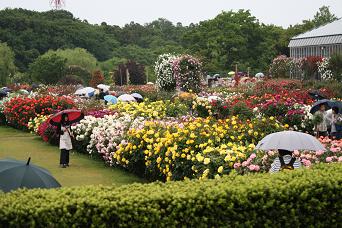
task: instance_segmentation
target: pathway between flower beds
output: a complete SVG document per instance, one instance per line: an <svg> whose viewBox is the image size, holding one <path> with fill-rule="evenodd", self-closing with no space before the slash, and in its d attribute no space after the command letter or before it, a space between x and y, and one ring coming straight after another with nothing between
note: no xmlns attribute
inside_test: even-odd
<svg viewBox="0 0 342 228"><path fill-rule="evenodd" d="M65 169L60 168L58 167L59 159L59 152L58 148L43 142L40 138L28 133L26 133L7 127L0 127L0 159L9 158L20 160L27 160L28 157L31 157L31 162L39 166L41 166L49 170L58 181L64 186L99 185L97 184L108 185L115 185L119 186L136 182L143 182L143 180L129 173L119 169L106 167L102 161L94 160L82 154L70 153L70 167Z"/></svg>

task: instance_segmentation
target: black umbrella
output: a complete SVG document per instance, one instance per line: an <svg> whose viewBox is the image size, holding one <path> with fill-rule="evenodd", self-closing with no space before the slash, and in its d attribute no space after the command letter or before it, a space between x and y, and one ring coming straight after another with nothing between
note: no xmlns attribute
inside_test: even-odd
<svg viewBox="0 0 342 228"><path fill-rule="evenodd" d="M5 90L0 90L0 97L6 97L7 96L7 92L3 91Z"/></svg>
<svg viewBox="0 0 342 228"><path fill-rule="evenodd" d="M12 92L12 89L6 88L8 87L3 87L1 90L5 92Z"/></svg>
<svg viewBox="0 0 342 228"><path fill-rule="evenodd" d="M307 93L309 94L309 96L314 99L318 101L318 100L322 100L327 98L321 94L317 91L311 91Z"/></svg>
<svg viewBox="0 0 342 228"><path fill-rule="evenodd" d="M314 114L316 112L319 110L321 105L324 105L326 110L327 110L331 109L334 105L334 101L329 100L325 99L321 100L320 100L314 103L310 111L310 113Z"/></svg>
<svg viewBox="0 0 342 228"><path fill-rule="evenodd" d="M342 101L333 101L331 105L333 106L331 107L338 107L339 109L339 114L342 114Z"/></svg>
<svg viewBox="0 0 342 228"><path fill-rule="evenodd" d="M20 188L30 188L28 189L37 188L56 188L61 186L53 176L47 170L37 166L30 164L30 157L27 162L12 160L8 159L4 160L0 160L0 190L7 192Z"/></svg>

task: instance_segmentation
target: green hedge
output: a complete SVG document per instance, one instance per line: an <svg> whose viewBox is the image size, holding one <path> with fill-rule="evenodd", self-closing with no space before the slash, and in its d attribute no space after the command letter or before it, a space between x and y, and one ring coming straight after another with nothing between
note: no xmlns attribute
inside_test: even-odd
<svg viewBox="0 0 342 228"><path fill-rule="evenodd" d="M7 227L73 227L99 227L103 226L114 227L178 227L182 226L193 227L297 227L337 227L341 225L342 213L342 164L326 164L317 166L309 170L305 169L272 175L268 174L261 174L245 176L230 176L217 180L177 182L127 185L119 188L102 186L94 187L86 187L64 188L57 190L22 190L6 194L0 193L0 226Z"/></svg>

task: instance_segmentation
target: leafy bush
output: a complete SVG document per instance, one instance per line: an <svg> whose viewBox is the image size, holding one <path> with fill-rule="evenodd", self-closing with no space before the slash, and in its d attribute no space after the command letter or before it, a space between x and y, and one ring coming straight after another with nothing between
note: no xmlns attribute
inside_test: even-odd
<svg viewBox="0 0 342 228"><path fill-rule="evenodd" d="M77 85L82 84L80 85L84 84L84 82L79 76L75 75L66 75L66 76L62 78L59 82L59 84L66 85Z"/></svg>
<svg viewBox="0 0 342 228"><path fill-rule="evenodd" d="M256 227L260 226L273 227L338 227L341 221L340 215L342 208L342 174L342 164L330 164L328 165L317 165L310 169L303 169L270 175L270 174L239 176L232 175L216 180L161 183L127 185L122 187L105 186L94 186L67 188L48 190L21 190L4 194L0 193L0 224L4 227L55 227L59 226L70 227L181 227Z"/></svg>
<svg viewBox="0 0 342 228"><path fill-rule="evenodd" d="M53 114L57 110L62 110L74 107L74 103L71 99L64 97L42 96L34 98L24 97L16 97L5 103L5 107L4 112L9 125L19 129L28 130L28 123L30 119L34 119L38 114L42 115L46 115Z"/></svg>
<svg viewBox="0 0 342 228"><path fill-rule="evenodd" d="M332 71L333 74L335 79L340 82L342 82L342 54L335 54L331 56L329 66Z"/></svg>
<svg viewBox="0 0 342 228"><path fill-rule="evenodd" d="M91 79L89 83L89 85L95 88L98 86L96 85L103 84L105 79L101 71L99 70L95 70L97 71L94 71Z"/></svg>

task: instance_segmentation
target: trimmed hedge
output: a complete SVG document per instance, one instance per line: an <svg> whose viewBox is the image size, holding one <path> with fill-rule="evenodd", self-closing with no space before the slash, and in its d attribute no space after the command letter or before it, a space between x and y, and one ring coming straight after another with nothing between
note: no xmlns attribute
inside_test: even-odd
<svg viewBox="0 0 342 228"><path fill-rule="evenodd" d="M181 226L194 227L237 227L243 226L250 227L254 226L259 227L337 227L341 225L342 205L342 164L326 164L316 166L309 170L303 169L271 175L267 174L262 174L243 176L232 175L218 180L194 181L127 185L119 188L113 187L96 186L66 188L51 190L21 190L5 194L0 192L0 226L7 227L11 226L16 227L99 227L103 226L114 227L177 227Z"/></svg>

